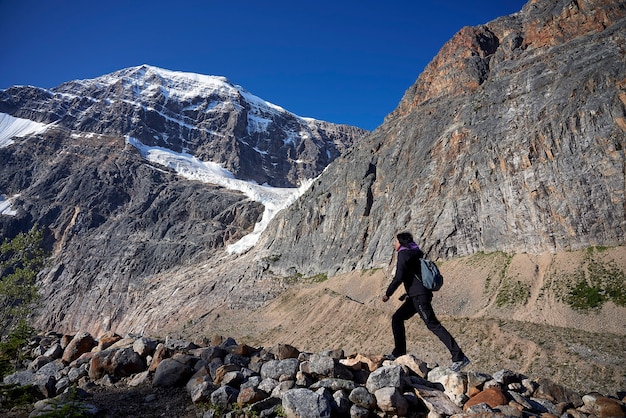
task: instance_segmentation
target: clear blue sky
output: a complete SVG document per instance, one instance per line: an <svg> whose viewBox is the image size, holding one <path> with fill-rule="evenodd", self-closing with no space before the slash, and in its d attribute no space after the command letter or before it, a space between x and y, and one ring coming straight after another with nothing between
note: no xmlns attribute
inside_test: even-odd
<svg viewBox="0 0 626 418"><path fill-rule="evenodd" d="M498 17L519 11L526 1L518 0L387 0L383 1L351 0L284 1L212 0L197 1L127 0L0 0L0 90L16 84L50 88L70 80L92 78L127 67L148 64L172 70L224 76L253 94L301 116L354 125L373 131L395 107L404 93L444 44L462 27L486 23Z"/></svg>

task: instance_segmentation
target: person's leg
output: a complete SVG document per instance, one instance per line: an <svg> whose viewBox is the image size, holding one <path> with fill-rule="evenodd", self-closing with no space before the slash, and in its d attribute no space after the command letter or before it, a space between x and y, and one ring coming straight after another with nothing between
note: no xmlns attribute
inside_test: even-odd
<svg viewBox="0 0 626 418"><path fill-rule="evenodd" d="M453 362L461 361L465 356L463 352L455 340L447 330L440 322L437 318L431 304L428 302L422 301L420 302L416 300L417 307L416 308L428 329L438 337L451 353Z"/></svg>
<svg viewBox="0 0 626 418"><path fill-rule="evenodd" d="M412 317L416 312L414 304L411 301L409 297L397 310L392 316L392 320L391 322L394 341L394 348L392 355L396 357L406 354L406 337L404 321L405 321Z"/></svg>

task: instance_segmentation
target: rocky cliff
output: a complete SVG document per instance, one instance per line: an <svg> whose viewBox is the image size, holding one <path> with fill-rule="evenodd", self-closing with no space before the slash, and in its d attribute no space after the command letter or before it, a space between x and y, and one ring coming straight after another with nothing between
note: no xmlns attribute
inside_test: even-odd
<svg viewBox="0 0 626 418"><path fill-rule="evenodd" d="M400 230L412 231L431 258L463 256L481 252L537 253L577 249L595 245L617 246L625 244L626 220L625 208L626 82L625 58L626 5L619 1L586 0L582 1L531 1L519 12L479 26L462 28L442 49L406 93L397 109L386 118L385 123L328 168L302 199L276 219L261 244L274 259L272 270L286 272L294 265L303 274L347 272L351 269L385 265L389 260L391 238Z"/></svg>

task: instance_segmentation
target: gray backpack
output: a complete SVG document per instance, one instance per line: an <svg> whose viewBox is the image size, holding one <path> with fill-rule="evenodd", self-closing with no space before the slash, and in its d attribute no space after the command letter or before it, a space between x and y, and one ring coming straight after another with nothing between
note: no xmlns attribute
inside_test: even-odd
<svg viewBox="0 0 626 418"><path fill-rule="evenodd" d="M420 259L421 271L421 280L424 287L432 291L438 291L442 287L443 283L443 277L438 268L436 264L430 260L423 258Z"/></svg>

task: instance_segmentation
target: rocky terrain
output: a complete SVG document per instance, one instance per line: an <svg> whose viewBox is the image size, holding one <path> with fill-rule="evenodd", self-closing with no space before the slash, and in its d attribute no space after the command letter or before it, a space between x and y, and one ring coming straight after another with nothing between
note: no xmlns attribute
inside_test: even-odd
<svg viewBox="0 0 626 418"><path fill-rule="evenodd" d="M72 81L52 90L17 86L0 92L0 113L34 123L27 134L0 139L0 234L8 238L36 223L46 230L46 244L53 252L50 266L41 274L42 308L34 319L36 326L70 335L82 331L100 337L108 332L185 339L216 333L263 347L289 343L309 354L340 347L345 353L386 353L390 347L389 317L397 302L383 304L378 298L393 274L392 236L409 229L429 256L440 264L447 283L435 298L435 310L473 359L472 367L493 375L502 370L553 381L583 394L598 391L615 396L625 388L626 278L626 165L624 152L626 144L626 4L616 0L530 0L519 13L460 30L439 52L381 126L372 133L295 117L220 78L174 73L148 66L127 69L93 80ZM178 165L159 165L141 150L174 152L181 160L219 163L240 179L277 186L294 186L314 178L304 194L274 217L253 248L241 254L226 251L229 245L250 234L268 206L234 190L186 177ZM416 320L409 326L412 353L429 364L447 364L446 352Z"/></svg>
<svg viewBox="0 0 626 418"><path fill-rule="evenodd" d="M5 410L11 416L42 416L63 411L84 416L118 417L123 416L234 417L251 416L320 417L343 416L357 417L380 416L450 416L455 417L488 416L513 417L536 416L593 417L617 417L626 415L625 400L597 393L581 394L544 378L536 380L507 369L488 374L475 371L455 372L444 366L426 362L410 354L392 360L379 355L346 354L341 350L328 350L316 353L302 352L289 344L278 344L270 348L255 348L228 338L215 338L211 341L158 340L144 337L120 336L109 332L96 340L88 333L81 332L73 336L50 333L34 338L25 353L31 360L26 363L27 368L4 378L5 384L30 385L45 399L33 405ZM186 403L180 397L182 386L189 397ZM79 389L67 390L73 383Z"/></svg>

